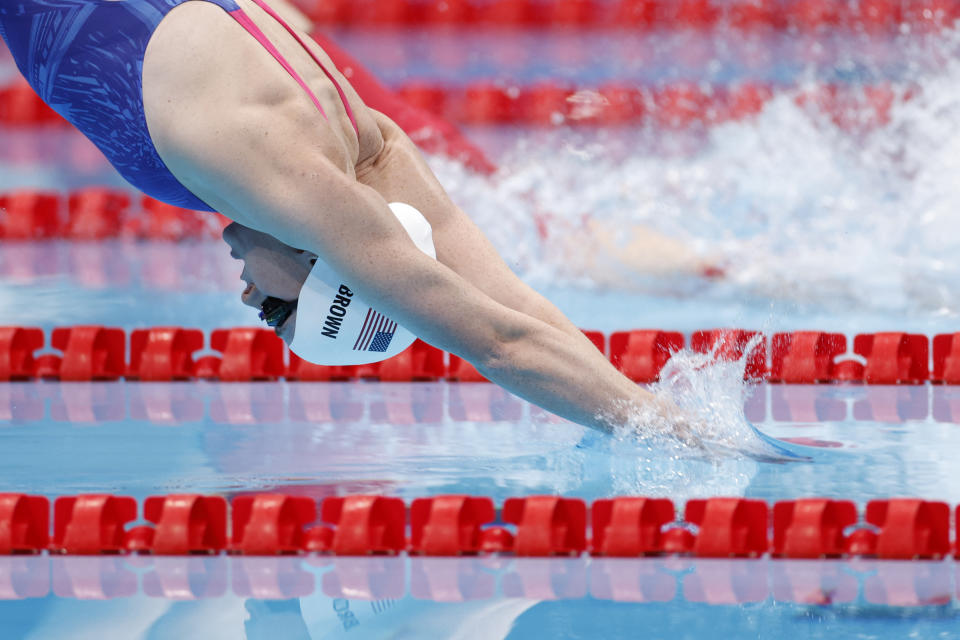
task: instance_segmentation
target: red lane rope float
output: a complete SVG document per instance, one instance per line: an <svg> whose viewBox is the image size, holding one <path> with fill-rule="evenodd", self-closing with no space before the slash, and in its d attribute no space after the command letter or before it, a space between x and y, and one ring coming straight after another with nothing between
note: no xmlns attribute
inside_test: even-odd
<svg viewBox="0 0 960 640"><path fill-rule="evenodd" d="M218 239L229 220L220 215L174 207L145 196L140 197L140 208L134 209L131 205L131 197L128 191L101 187L90 187L63 195L57 192L24 189L0 194L0 241L31 241L61 238L76 240L100 240L118 238L170 241Z"/></svg>
<svg viewBox="0 0 960 640"><path fill-rule="evenodd" d="M670 500L638 497L613 498L594 501L591 507L591 527L593 534L591 542L591 554L596 555L624 557L634 557L661 553L665 550L663 528L675 519L674 505ZM685 539L682 546L688 546Z"/></svg>
<svg viewBox="0 0 960 640"><path fill-rule="evenodd" d="M202 362L209 364L212 375L208 376L223 381L275 380L284 375L285 369L283 360L284 344L271 329L245 328L237 329L219 329L212 332L210 338L210 344L213 349L224 354L217 362L215 357L203 358Z"/></svg>
<svg viewBox="0 0 960 640"><path fill-rule="evenodd" d="M405 527L406 507L401 499L378 496L348 496L325 499L322 504L321 519L336 526L322 529L320 537L324 544L316 546L318 551L329 551L338 555L394 555L406 549Z"/></svg>
<svg viewBox="0 0 960 640"><path fill-rule="evenodd" d="M33 377L36 372L36 361L33 354L44 346L44 335L42 330L38 328L2 327L0 331L0 381L27 379Z"/></svg>
<svg viewBox="0 0 960 640"><path fill-rule="evenodd" d="M127 192L99 187L91 187L71 192L68 197L68 218L64 237L75 240L100 240L115 237L123 232L129 218L131 198Z"/></svg>
<svg viewBox="0 0 960 640"><path fill-rule="evenodd" d="M382 105L425 151L443 153L462 160L470 167L483 173L491 173L496 169L474 145L470 144L450 122L475 125L570 126L613 126L646 124L663 129L680 129L693 126L707 126L746 119L756 115L776 93L791 92L797 104L827 117L842 129L867 130L887 125L895 100L912 98L913 89L899 90L887 83L872 85L828 84L812 88L783 87L747 82L739 84L714 86L688 82L676 82L662 86L642 87L614 83L595 87L577 87L561 84L543 83L530 86L505 86L484 82L458 87L417 82L401 87L394 93L379 85L368 73L357 79L374 87ZM145 201L144 208L156 218L142 234L181 234L180 228L194 223L167 211L166 206ZM23 127L50 124L45 120L19 121L8 126ZM38 96L33 96L36 102L43 104ZM0 105L5 98L0 90Z"/></svg>
<svg viewBox="0 0 960 640"><path fill-rule="evenodd" d="M773 509L774 535L772 553L776 556L799 558L840 557L846 552L847 547L844 543L844 530L856 524L858 519L856 507L852 501L843 501L824 499L808 499L804 500L779 502Z"/></svg>
<svg viewBox="0 0 960 640"><path fill-rule="evenodd" d="M126 379L149 381L187 380L195 375L196 363L192 354L202 349L204 344L203 332L196 329L164 328L134 330L130 336L130 363L127 369Z"/></svg>
<svg viewBox="0 0 960 640"><path fill-rule="evenodd" d="M63 231L63 224L60 213L61 201L59 193L46 191L20 190L0 195L0 240L41 240L60 237Z"/></svg>
<svg viewBox="0 0 960 640"><path fill-rule="evenodd" d="M923 335L889 332L870 335L858 335L854 341L854 352L866 358L867 362L863 372L863 381L868 383L883 384L918 384L926 381L929 375L928 358L928 338Z"/></svg>
<svg viewBox="0 0 960 640"><path fill-rule="evenodd" d="M227 504L225 499L218 496L208 497L192 495L172 495L147 498L143 507L144 518L153 523L156 527L139 527L127 531L128 548L132 551L148 551L155 555L181 555L218 553L227 548Z"/></svg>
<svg viewBox="0 0 960 640"><path fill-rule="evenodd" d="M700 353L713 353L718 360L734 361L744 358L747 349L753 339L761 336L759 332L739 329L714 329L716 330L694 332L691 336L691 350ZM744 379L760 379L764 377L766 372L766 339L758 341L746 357L746 364L744 374Z"/></svg>
<svg viewBox="0 0 960 640"><path fill-rule="evenodd" d="M314 20L321 23L368 27L447 26L484 26L519 28L610 28L643 30L664 29L705 29L728 26L738 29L789 29L807 32L830 28L893 32L904 27L923 30L949 27L960 15L960 7L949 0L863 0L859 2L839 3L829 0L619 0L612 2L593 0L492 0L484 2L477 0L364 0L356 3L343 0L296 0L297 5Z"/></svg>
<svg viewBox="0 0 960 640"><path fill-rule="evenodd" d="M509 498L504 502L501 515L504 522L516 525L516 534L510 539L505 537L503 546L494 550L502 552L511 552L521 556L543 556L580 555L588 546L586 534L587 514L586 504L579 499L550 496L535 496L526 498Z"/></svg>
<svg viewBox="0 0 960 640"><path fill-rule="evenodd" d="M500 529L483 533L481 526L492 522L496 516L493 501L485 497L455 496L442 496L435 498L420 498L412 502L410 512L411 535L409 549L412 554L447 556L451 555L472 554L508 546L504 540L512 538L507 531L506 538Z"/></svg>
<svg viewBox="0 0 960 640"><path fill-rule="evenodd" d="M397 91L410 102L450 120L474 125L577 126L610 126L648 124L659 129L679 129L695 126L707 126L754 117L776 93L791 92L797 104L815 113L824 114L839 128L851 130L867 130L887 125L895 99L911 99L912 91L899 91L887 84L854 86L832 84L804 90L751 83L723 86L711 86L685 82L677 82L658 87L639 87L620 84L610 84L598 87L575 87L545 83L528 87L515 87L481 83L458 88L416 83Z"/></svg>
<svg viewBox="0 0 960 640"><path fill-rule="evenodd" d="M88 555L115 554L127 551L125 536L125 525L136 519L138 507L134 498L109 495L83 495L57 498L54 505L53 533L50 552L74 555Z"/></svg>
<svg viewBox="0 0 960 640"><path fill-rule="evenodd" d="M302 527L316 519L316 504L312 499L301 496L289 496L270 494L264 494L257 496L245 496L234 499L232 503L232 525L233 535L230 547L233 553L253 555L269 555L293 553L305 549L306 541Z"/></svg>
<svg viewBox="0 0 960 640"><path fill-rule="evenodd" d="M767 531L768 507L764 501L738 498L714 498L707 500L691 500L686 503L684 519L699 528L698 534L693 537L692 547L682 546L670 550L677 552L691 551L696 555L702 557L755 557L764 554L768 547Z"/></svg>
<svg viewBox="0 0 960 640"><path fill-rule="evenodd" d="M489 497L446 495L414 500L409 509L400 498L359 494L322 499L319 511L322 524L317 524L318 504L310 497L266 493L234 497L229 504L223 497L185 494L146 498L141 516L154 526L127 527L138 518L139 507L132 497L98 494L58 497L54 504L51 535L50 504L46 497L21 494L0 494L0 555L50 553L76 555L130 554L176 555L229 553L250 556L318 553L347 556L388 555L458 556L496 553L527 557L598 555L616 557L683 555L704 558L752 558L766 556L786 558L870 557L885 560L918 560L960 557L947 503L910 498L871 500L860 515L851 501L810 498L769 503L755 499L720 497L687 501L682 520L677 520L673 502L664 498L624 497L595 500L591 506L579 499L548 495L506 499L498 513Z"/></svg>
<svg viewBox="0 0 960 640"><path fill-rule="evenodd" d="M167 327L132 330L127 363L127 335L123 329L98 326L60 327L50 333L50 346L61 353L44 353L44 332L37 327L0 327L0 381L38 379L83 381L127 379L149 381L204 379L234 382L265 380L320 381L368 379L401 382L446 380L483 383L486 379L468 362L417 340L411 348L391 359L370 365L327 367L308 363L288 352L283 342L269 329L248 327L212 330L208 346L219 354L194 357L206 346L202 330ZM670 355L686 346L720 360L736 360L746 357L745 378L774 383L804 384L834 382L897 385L917 385L930 381L940 384L960 384L960 332L933 336L932 364L928 336L891 331L854 336L852 352L848 352L847 338L842 334L808 331L773 334L770 338L755 331L739 329L716 329L692 332L688 345L682 333L650 329L605 334L595 331L583 332L626 376L638 382L656 382Z"/></svg>
<svg viewBox="0 0 960 640"><path fill-rule="evenodd" d="M26 82L21 81L0 88L0 125L11 127L26 126L63 126L67 124L61 116L43 102Z"/></svg>
<svg viewBox="0 0 960 640"><path fill-rule="evenodd" d="M51 346L63 353L62 357L54 355L45 355L37 358L36 377L49 378L65 381L83 381L116 380L122 377L127 369L125 361L126 337L124 330L94 326L80 326L54 329L51 335Z"/></svg>
<svg viewBox="0 0 960 640"><path fill-rule="evenodd" d="M936 383L955 384L960 384L960 332L955 334L935 336L933 340L933 366L931 374L931 380Z"/></svg>
<svg viewBox="0 0 960 640"><path fill-rule="evenodd" d="M827 382L836 379L834 359L847 351L846 337L841 334L810 331L799 331L791 334L781 333L774 335L771 342L771 365L767 379L772 382L797 383L805 384Z"/></svg>
<svg viewBox="0 0 960 640"><path fill-rule="evenodd" d="M49 546L49 502L45 497L29 496L18 494L0 494L0 554L8 555L15 553L34 553Z"/></svg>
<svg viewBox="0 0 960 640"><path fill-rule="evenodd" d="M655 330L633 330L635 331L616 332L610 335L610 361L629 378L636 382L653 382L657 380L662 369L673 353L682 349L684 345L684 338L681 333Z"/></svg>

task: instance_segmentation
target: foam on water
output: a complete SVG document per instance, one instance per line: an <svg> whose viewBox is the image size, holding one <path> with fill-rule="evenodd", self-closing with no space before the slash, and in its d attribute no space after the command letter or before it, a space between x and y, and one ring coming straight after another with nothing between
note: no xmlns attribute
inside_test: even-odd
<svg viewBox="0 0 960 640"><path fill-rule="evenodd" d="M433 162L442 180L523 276L534 282L620 290L664 287L662 278L642 278L601 236L607 234L626 248L633 227L642 224L681 242L697 254L721 261L727 268L726 282L698 295L731 298L748 295L815 305L834 310L856 308L952 317L960 314L960 268L954 259L960 249L960 180L960 62L954 61L955 34L914 54L925 59L909 80L892 85L893 103L885 126L865 126L877 116L871 108L853 107L834 119L808 101L797 99L811 88L781 92L753 119L697 129L670 131L660 129L584 131L581 127L528 133L510 142L495 180L474 177L442 161ZM935 54L944 59L937 72L929 71ZM545 224L550 232L543 241L536 226Z"/></svg>

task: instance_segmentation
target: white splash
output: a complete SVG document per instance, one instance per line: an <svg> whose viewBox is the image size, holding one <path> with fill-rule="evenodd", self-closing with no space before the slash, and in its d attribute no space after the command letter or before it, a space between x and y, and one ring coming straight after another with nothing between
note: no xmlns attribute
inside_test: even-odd
<svg viewBox="0 0 960 640"><path fill-rule="evenodd" d="M716 495L743 495L762 464L772 462L794 462L805 460L763 436L746 420L743 403L752 383L744 380L746 358L731 362L717 357L719 345L711 353L697 353L687 350L675 353L662 372L662 381L650 386L651 391L674 410L667 414L653 407L634 409L628 422L615 429L613 441L606 445L610 476L617 493L670 497L677 500ZM595 437L591 446L602 447L603 438ZM748 345L743 353L749 353L755 342Z"/></svg>
<svg viewBox="0 0 960 640"><path fill-rule="evenodd" d="M743 380L748 356L763 338L757 334L744 348L744 356L737 360L728 360L718 355L724 346L721 339L708 354L685 350L674 354L661 372L661 380L649 388L669 410L648 406L633 413L630 421L615 431L620 440L638 438L669 449L677 456L710 459L748 457L763 461L776 462L794 461L798 458L760 434L746 419L744 406L750 382Z"/></svg>
<svg viewBox="0 0 960 640"><path fill-rule="evenodd" d="M494 179L471 176L439 160L433 164L454 197L478 223L519 273L533 283L644 291L657 283L639 275L633 257L616 251L629 245L630 229L642 224L688 248L694 255L722 261L728 274L723 288L715 288L710 295L734 298L750 295L820 305L826 308L960 315L960 265L955 261L960 249L960 63L955 55L943 55L939 65L904 63L906 81L895 82L888 123L878 127L858 126L876 115L868 109L845 116L855 122L842 126L798 98L804 89L779 94L753 119L687 131L561 129L520 134L500 160L502 169ZM943 41L939 53L953 51L954 42ZM929 60L935 56L925 49L915 54ZM545 222L549 232L545 239L537 230Z"/></svg>

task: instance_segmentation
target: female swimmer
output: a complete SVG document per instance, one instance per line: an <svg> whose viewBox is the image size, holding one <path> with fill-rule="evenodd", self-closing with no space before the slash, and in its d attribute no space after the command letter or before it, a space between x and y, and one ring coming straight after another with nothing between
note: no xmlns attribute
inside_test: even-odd
<svg viewBox="0 0 960 640"><path fill-rule="evenodd" d="M295 342L298 330L317 332L327 318L291 313L317 257L342 281L361 291L365 302L431 344L467 359L486 377L522 397L573 421L607 430L625 422L638 407L658 407L657 399L619 373L565 316L516 277L469 218L448 197L409 138L387 117L368 108L320 47L286 21L264 0L0 0L0 31L25 77L46 102L89 137L127 180L154 198L193 209L218 211L236 222L223 232L234 256L245 261L245 303L261 309L286 340ZM429 223L436 259L415 244L390 203L412 206Z"/></svg>

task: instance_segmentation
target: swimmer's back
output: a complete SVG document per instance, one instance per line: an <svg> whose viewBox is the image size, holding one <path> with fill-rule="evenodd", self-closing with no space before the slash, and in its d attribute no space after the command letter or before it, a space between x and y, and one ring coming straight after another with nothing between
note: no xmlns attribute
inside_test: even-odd
<svg viewBox="0 0 960 640"><path fill-rule="evenodd" d="M203 201L180 176L174 176L158 151L152 129L192 131L197 127L217 127L240 122L262 130L265 139L283 118L311 118L328 142L323 145L328 159L348 173L366 157L376 154L382 144L378 128L355 92L322 51L304 34L298 34L303 44L299 44L279 15L270 16L271 7L248 0L120 0L0 0L0 33L7 42L23 75L43 99L90 138L128 181L152 196L175 205L204 210L219 210L213 203ZM183 113L170 101L149 93L152 87L162 90L163 82L141 84L141 68L160 69L166 81L190 86L215 98L215 108ZM184 66L184 49L205 57Z"/></svg>
<svg viewBox="0 0 960 640"><path fill-rule="evenodd" d="M157 29L147 51L144 69L144 99L151 131L156 124L155 141L162 152L161 129L187 136L193 127L248 126L264 129L264 144L270 144L270 130L291 121L313 128L322 139L325 155L341 170L352 174L356 166L379 151L382 141L378 126L358 95L318 45L302 33L298 34L308 50L295 40L282 24L273 19L251 0L237 0L239 5L270 40L319 101L326 120L311 97L263 46L215 7L203 2L188 2L172 12ZM195 112L198 104L224 105L216 117L197 119ZM191 96L191 101L178 104L170 99L170 93Z"/></svg>

